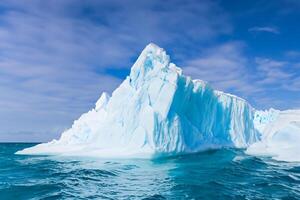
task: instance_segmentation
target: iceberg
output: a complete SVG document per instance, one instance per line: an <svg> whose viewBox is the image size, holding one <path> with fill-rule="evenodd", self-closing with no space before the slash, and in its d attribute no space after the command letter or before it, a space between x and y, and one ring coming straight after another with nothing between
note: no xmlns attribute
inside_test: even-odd
<svg viewBox="0 0 300 200"><path fill-rule="evenodd" d="M258 153L257 149L265 151L264 147L268 147L268 153L273 151L272 147L260 143L271 138L272 144L277 145L277 141L291 131L296 134L289 135L291 139L298 138L296 133L299 123L293 120L295 116L300 116L300 112L290 113L286 115L291 116L282 127L278 125L286 116L285 112L273 110L267 111L258 111L242 98L213 89L209 84L201 80L193 80L188 76L183 75L182 70L170 61L169 57L163 49L151 43L144 49L131 69L130 73L117 89L110 96L104 92L97 102L95 108L84 114L74 122L71 128L62 133L60 139L34 146L17 152L17 154L54 155L71 155L105 157L147 157L191 153L208 149L225 147L248 148L250 154ZM274 135L274 125L281 132Z"/></svg>
<svg viewBox="0 0 300 200"><path fill-rule="evenodd" d="M271 157L276 160L285 161L289 161L300 162L300 110L290 110L282 111L271 109L267 111L256 111L255 124L257 128L261 134L261 140L256 142L248 147L246 153L253 155L260 156L267 156Z"/></svg>

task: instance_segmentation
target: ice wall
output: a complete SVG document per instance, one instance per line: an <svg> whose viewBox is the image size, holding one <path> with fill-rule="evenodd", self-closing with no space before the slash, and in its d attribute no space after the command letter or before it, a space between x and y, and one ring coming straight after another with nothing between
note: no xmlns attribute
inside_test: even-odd
<svg viewBox="0 0 300 200"><path fill-rule="evenodd" d="M153 44L149 44L143 51L131 69L130 74L114 92L111 97L104 93L96 103L96 107L76 120L70 129L64 132L59 140L56 140L17 152L21 154L48 154L83 155L105 157L135 157L195 152L209 148L230 147L246 147L259 140L260 135L254 125L254 118L255 110L244 100L235 96L211 89L210 85L200 80L193 80L189 77L183 75L181 69L170 63L169 57L164 50Z"/></svg>

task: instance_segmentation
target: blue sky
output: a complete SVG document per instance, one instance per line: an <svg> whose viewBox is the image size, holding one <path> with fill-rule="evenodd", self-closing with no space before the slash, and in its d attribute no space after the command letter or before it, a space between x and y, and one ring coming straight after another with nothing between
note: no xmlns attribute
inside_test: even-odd
<svg viewBox="0 0 300 200"><path fill-rule="evenodd" d="M219 0L214 1L202 0L192 0L188 1L170 0L163 1L155 0L148 1L120 0L93 0L81 1L75 0L37 1L1 0L0 6L0 141L46 141L58 137L62 131L71 126L73 120L93 107L97 99L103 91L112 92L129 72L131 66L146 44L153 42L166 49L174 63L183 68L185 74L208 81L217 89L232 93L247 99L255 107L262 110L271 107L282 109L300 108L300 0L251 1Z"/></svg>

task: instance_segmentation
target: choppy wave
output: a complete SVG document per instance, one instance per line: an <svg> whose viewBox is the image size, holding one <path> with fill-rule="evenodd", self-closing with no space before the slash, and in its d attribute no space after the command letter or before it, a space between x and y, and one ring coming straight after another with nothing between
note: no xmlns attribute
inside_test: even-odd
<svg viewBox="0 0 300 200"><path fill-rule="evenodd" d="M13 155L18 150L34 144L0 144L0 199L285 199L300 199L300 166L296 163L279 162L266 158L261 159L246 155L240 150L227 149L208 151L196 154L148 160L138 159L108 160L88 158L48 156L31 156Z"/></svg>

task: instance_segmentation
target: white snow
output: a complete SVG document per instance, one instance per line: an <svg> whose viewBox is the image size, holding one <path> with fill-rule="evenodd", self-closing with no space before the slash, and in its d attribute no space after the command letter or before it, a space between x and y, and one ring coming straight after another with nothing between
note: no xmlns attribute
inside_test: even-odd
<svg viewBox="0 0 300 200"><path fill-rule="evenodd" d="M98 111L105 107L108 102L110 97L109 94L108 94L105 92L103 92L101 96L97 102L96 102L95 106L95 110Z"/></svg>
<svg viewBox="0 0 300 200"><path fill-rule="evenodd" d="M111 97L104 92L97 102L96 107L76 120L70 129L62 133L61 138L56 140L19 151L18 154L44 154L75 155L105 157L147 157L172 154L196 152L210 148L230 147L245 148L250 147L247 152L253 154L267 153L269 155L276 155L276 159L280 159L285 155L290 155L299 150L296 144L299 140L299 122L294 119L299 119L300 111L256 111L244 99L212 89L209 84L201 80L194 80L182 74L182 70L170 61L169 57L164 50L153 44L149 44L143 51L131 69L130 74L117 89L113 92ZM293 151L289 153L289 148L284 148L284 155L276 151L280 141L287 145L292 141L288 141L293 139L291 147Z"/></svg>
<svg viewBox="0 0 300 200"><path fill-rule="evenodd" d="M257 112L258 117L255 119L261 119L256 121L257 126L260 130L262 134L261 140L251 145L245 152L252 155L263 156L269 156L276 160L289 161L295 161L300 162L300 110L292 110L280 111L271 109L268 111L263 111Z"/></svg>

